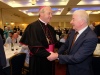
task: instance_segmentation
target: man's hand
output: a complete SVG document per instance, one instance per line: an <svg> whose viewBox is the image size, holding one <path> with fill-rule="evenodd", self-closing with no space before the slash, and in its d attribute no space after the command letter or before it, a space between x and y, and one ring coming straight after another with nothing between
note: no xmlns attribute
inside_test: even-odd
<svg viewBox="0 0 100 75"><path fill-rule="evenodd" d="M58 58L58 53L50 52L51 53L50 56L49 56L46 58L50 61L52 61Z"/></svg>

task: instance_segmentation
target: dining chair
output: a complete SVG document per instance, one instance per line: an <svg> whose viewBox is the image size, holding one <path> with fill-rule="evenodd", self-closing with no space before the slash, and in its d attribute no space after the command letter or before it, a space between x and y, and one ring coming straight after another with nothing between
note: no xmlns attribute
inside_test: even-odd
<svg viewBox="0 0 100 75"><path fill-rule="evenodd" d="M11 71L10 69L10 75L21 75L22 73L22 69L24 66L25 59L26 57L26 53L19 53L13 56L9 59L10 67Z"/></svg>
<svg viewBox="0 0 100 75"><path fill-rule="evenodd" d="M24 66L22 71L22 75L29 75L29 67Z"/></svg>
<svg viewBox="0 0 100 75"><path fill-rule="evenodd" d="M93 66L93 69L94 75L100 75L100 56L96 57L93 57L93 64L92 62Z"/></svg>

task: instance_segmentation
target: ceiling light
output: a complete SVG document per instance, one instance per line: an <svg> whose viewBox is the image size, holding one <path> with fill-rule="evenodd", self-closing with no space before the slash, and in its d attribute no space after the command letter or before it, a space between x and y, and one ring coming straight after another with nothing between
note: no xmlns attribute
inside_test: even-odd
<svg viewBox="0 0 100 75"><path fill-rule="evenodd" d="M29 16L33 16L34 14L30 12L31 13L28 13Z"/></svg>
<svg viewBox="0 0 100 75"><path fill-rule="evenodd" d="M61 0L64 1L66 0Z"/></svg>
<svg viewBox="0 0 100 75"><path fill-rule="evenodd" d="M13 25L16 23L12 22L9 24Z"/></svg>
<svg viewBox="0 0 100 75"><path fill-rule="evenodd" d="M73 13L70 11L65 15L71 15Z"/></svg>
<svg viewBox="0 0 100 75"><path fill-rule="evenodd" d="M25 24L22 24L23 27Z"/></svg>
<svg viewBox="0 0 100 75"><path fill-rule="evenodd" d="M31 4L32 2L32 5L35 5L36 4L36 0L32 0Z"/></svg>
<svg viewBox="0 0 100 75"><path fill-rule="evenodd" d="M100 4L100 0L82 0L76 5L91 5L96 4Z"/></svg>
<svg viewBox="0 0 100 75"><path fill-rule="evenodd" d="M100 11L93 11L92 14L99 14L100 12Z"/></svg>
<svg viewBox="0 0 100 75"><path fill-rule="evenodd" d="M88 14L91 14L92 11L88 11L90 10L86 11Z"/></svg>
<svg viewBox="0 0 100 75"><path fill-rule="evenodd" d="M49 0L44 0L47 1Z"/></svg>
<svg viewBox="0 0 100 75"><path fill-rule="evenodd" d="M30 3L32 0L29 0Z"/></svg>

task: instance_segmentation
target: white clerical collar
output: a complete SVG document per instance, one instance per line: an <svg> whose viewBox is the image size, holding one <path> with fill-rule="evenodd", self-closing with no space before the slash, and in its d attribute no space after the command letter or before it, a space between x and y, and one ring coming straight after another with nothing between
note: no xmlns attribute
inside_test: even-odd
<svg viewBox="0 0 100 75"><path fill-rule="evenodd" d="M45 24L46 25L48 24L39 18L39 20Z"/></svg>

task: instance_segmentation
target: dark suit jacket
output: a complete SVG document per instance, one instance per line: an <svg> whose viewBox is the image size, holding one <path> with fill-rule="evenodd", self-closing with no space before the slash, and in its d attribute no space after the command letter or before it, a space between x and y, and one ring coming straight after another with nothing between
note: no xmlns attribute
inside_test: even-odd
<svg viewBox="0 0 100 75"><path fill-rule="evenodd" d="M68 74L66 75L93 75L92 72L92 67L91 69L92 65L92 56L94 51L97 44L97 37L93 31L88 27L78 38L74 44L72 48L70 48L72 40L74 36L75 32L74 30L71 31L67 40L63 46L60 46L62 47L58 50L59 56L58 54L59 60L59 62L63 64L66 63L68 65L67 72ZM61 55L66 49L67 53L66 55Z"/></svg>
<svg viewBox="0 0 100 75"><path fill-rule="evenodd" d="M3 41L1 37L1 34L0 36L0 67L2 67L6 66L6 61L4 49L3 45Z"/></svg>
<svg viewBox="0 0 100 75"><path fill-rule="evenodd" d="M3 45L5 42L4 33L3 29L0 28L0 33L1 37L3 40Z"/></svg>

